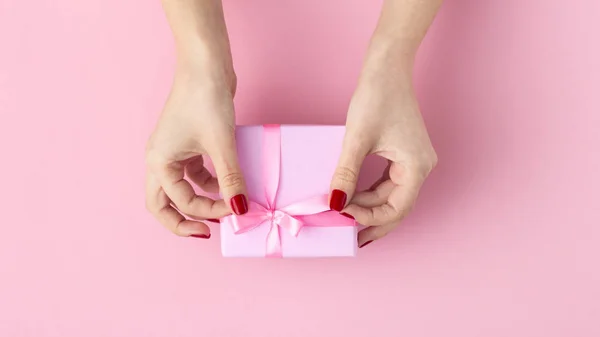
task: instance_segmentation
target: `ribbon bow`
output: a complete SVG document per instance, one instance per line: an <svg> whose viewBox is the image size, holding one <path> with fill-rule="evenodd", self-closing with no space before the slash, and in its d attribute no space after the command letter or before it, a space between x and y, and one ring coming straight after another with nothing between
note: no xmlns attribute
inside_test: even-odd
<svg viewBox="0 0 600 337"><path fill-rule="evenodd" d="M267 203L266 207L250 200L248 213L240 216L233 214L224 218L220 221L233 227L234 234L241 234L268 223L270 227L266 240L266 257L282 257L280 228L289 232L292 236L296 237L304 226L332 227L336 226L355 226L354 220L342 216L337 212L331 211L328 204L328 195L320 195L278 209L275 204L280 178L281 154L281 131L279 125L264 125L263 130L263 161L265 189L265 195Z"/></svg>

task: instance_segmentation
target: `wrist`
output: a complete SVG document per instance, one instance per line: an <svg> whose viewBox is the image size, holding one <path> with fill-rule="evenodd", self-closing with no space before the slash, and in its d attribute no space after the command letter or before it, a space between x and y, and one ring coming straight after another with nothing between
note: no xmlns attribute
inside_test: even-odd
<svg viewBox="0 0 600 337"><path fill-rule="evenodd" d="M412 83L413 68L416 51L400 41L379 36L374 36L371 41L364 63L360 78L360 82L366 82L370 83L374 82L383 83L397 87L410 87Z"/></svg>
<svg viewBox="0 0 600 337"><path fill-rule="evenodd" d="M199 44L195 47L190 47L190 45L183 50L178 48L177 55L177 61L175 75L176 81L192 85L207 84L218 86L224 85L233 93L235 92L237 81L236 75L233 66L232 58L228 48L215 48L205 44Z"/></svg>
<svg viewBox="0 0 600 337"><path fill-rule="evenodd" d="M163 0L163 6L172 30L175 41L177 58L176 77L176 82L188 85L204 85L219 86L224 83L230 86L233 92L235 88L235 78L229 40L222 7L221 1L207 0Z"/></svg>
<svg viewBox="0 0 600 337"><path fill-rule="evenodd" d="M412 73L417 47L410 41L405 39L393 37L380 33L375 33L370 42L365 61L365 67L374 68L385 68L386 71L392 71L400 73Z"/></svg>
<svg viewBox="0 0 600 337"><path fill-rule="evenodd" d="M226 34L223 36L210 36L204 37L196 35L188 37L184 39L176 39L176 54L178 66L181 66L196 69L215 67L220 68L233 68L231 51L229 41Z"/></svg>

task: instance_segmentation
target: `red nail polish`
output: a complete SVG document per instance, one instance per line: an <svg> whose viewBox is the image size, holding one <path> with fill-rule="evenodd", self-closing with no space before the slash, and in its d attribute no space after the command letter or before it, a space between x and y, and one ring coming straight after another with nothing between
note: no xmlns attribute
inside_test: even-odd
<svg viewBox="0 0 600 337"><path fill-rule="evenodd" d="M330 205L330 209L333 210L340 212L344 207L346 203L347 195L346 193L340 190L336 189L334 189L331 193Z"/></svg>
<svg viewBox="0 0 600 337"><path fill-rule="evenodd" d="M358 247L360 248L363 248L364 247L374 241L372 240L366 242L362 245Z"/></svg>
<svg viewBox="0 0 600 337"><path fill-rule="evenodd" d="M355 218L351 215L347 213L343 212L339 214L341 214L341 215L354 220Z"/></svg>
<svg viewBox="0 0 600 337"><path fill-rule="evenodd" d="M242 215L248 212L248 206L246 197L242 194L240 194L235 196L230 200L231 208L233 209L234 213L238 215Z"/></svg>
<svg viewBox="0 0 600 337"><path fill-rule="evenodd" d="M189 236L191 237L204 239L208 239L212 236L209 234L208 235L202 234L193 234Z"/></svg>
<svg viewBox="0 0 600 337"><path fill-rule="evenodd" d="M216 223L220 223L220 220L218 219L206 219L206 221L208 221Z"/></svg>

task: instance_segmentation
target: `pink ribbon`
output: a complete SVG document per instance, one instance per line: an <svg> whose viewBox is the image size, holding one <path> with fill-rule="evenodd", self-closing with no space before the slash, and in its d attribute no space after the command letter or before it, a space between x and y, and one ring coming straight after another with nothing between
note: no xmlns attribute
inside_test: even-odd
<svg viewBox="0 0 600 337"><path fill-rule="evenodd" d="M266 240L266 257L282 257L280 228L289 232L292 236L296 237L304 226L332 227L349 226L355 226L355 221L340 215L337 211L331 211L328 204L328 195L321 195L280 208L276 207L275 202L279 185L281 160L281 131L279 125L263 125L263 160L266 207L250 200L249 207L249 212L240 216L234 214L221 219L221 222L232 227L235 234L241 234L268 223L270 227Z"/></svg>

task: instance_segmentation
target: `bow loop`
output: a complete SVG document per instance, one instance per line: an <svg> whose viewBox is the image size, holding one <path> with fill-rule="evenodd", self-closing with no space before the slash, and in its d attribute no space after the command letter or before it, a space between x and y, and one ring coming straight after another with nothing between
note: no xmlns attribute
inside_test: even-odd
<svg viewBox="0 0 600 337"><path fill-rule="evenodd" d="M286 230L293 236L297 236L304 224L301 220L281 210L270 210L255 202L250 202L250 211L243 216L232 215L224 219L232 225L235 234L241 234L267 223L271 226L279 226Z"/></svg>

